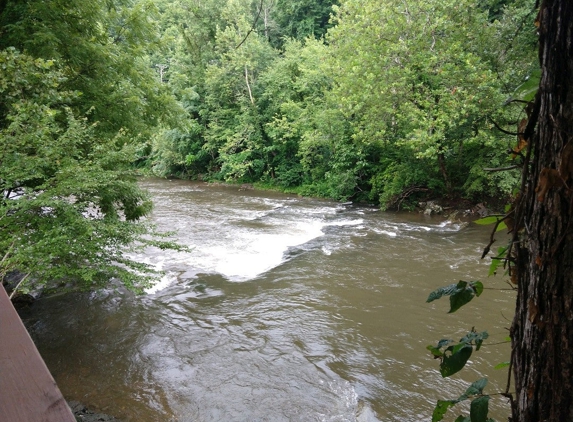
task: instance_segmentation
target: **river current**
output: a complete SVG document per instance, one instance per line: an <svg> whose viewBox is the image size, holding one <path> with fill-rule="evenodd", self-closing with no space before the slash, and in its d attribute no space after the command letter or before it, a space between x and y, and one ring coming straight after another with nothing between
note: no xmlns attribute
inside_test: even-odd
<svg viewBox="0 0 573 422"><path fill-rule="evenodd" d="M384 213L374 208L281 194L184 181L146 179L141 184L152 193L156 205L152 217L160 230L176 232L174 238L192 249L189 253L153 250L135 257L166 273L144 297L120 290L49 297L39 301L23 316L41 353L65 396L126 421L428 421L437 399L456 399L472 382L486 375L490 380L486 392L497 393L505 389L507 370L494 370L496 364L508 360L509 346L505 341L514 303L513 291L486 289L482 296L452 315L448 313L448 299L426 304L427 295L435 288L462 280L481 280L490 288L506 288L502 277L487 278L488 262L478 259L490 236L487 228L418 215ZM458 340L474 326L491 334L481 350L473 355L466 369L450 378L441 379L438 364L424 347L446 337ZM489 415L500 421L509 413L504 399L492 395ZM445 420L454 420L465 408L450 410Z"/></svg>

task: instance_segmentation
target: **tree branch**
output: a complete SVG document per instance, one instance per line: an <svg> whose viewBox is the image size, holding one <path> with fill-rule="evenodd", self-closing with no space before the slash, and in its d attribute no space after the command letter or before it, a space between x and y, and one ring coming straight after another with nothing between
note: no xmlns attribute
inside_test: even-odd
<svg viewBox="0 0 573 422"><path fill-rule="evenodd" d="M248 91L250 100L253 105L255 104L254 101L251 90L248 78L248 71L246 63L245 66L245 78Z"/></svg>
<svg viewBox="0 0 573 422"><path fill-rule="evenodd" d="M243 40L234 48L237 49L247 40L247 39L250 34L255 28L256 23L257 23L259 18L262 11L263 5L264 0L261 0L261 4L260 5L259 10L251 28L247 33Z"/></svg>
<svg viewBox="0 0 573 422"><path fill-rule="evenodd" d="M499 126L494 120L490 118L490 120L498 130L505 134L514 136L518 136L519 134L520 133L511 132L504 129Z"/></svg>
<svg viewBox="0 0 573 422"><path fill-rule="evenodd" d="M483 170L489 172L493 172L506 171L518 168L520 168L520 166L516 165L510 165L512 166L493 168L483 168Z"/></svg>
<svg viewBox="0 0 573 422"><path fill-rule="evenodd" d="M497 231L498 226L511 215L514 214L514 210L512 210L502 218L496 221L490 236L490 241L489 243L484 249L481 259L485 258L489 252L491 247L495 241L495 234Z"/></svg>
<svg viewBox="0 0 573 422"><path fill-rule="evenodd" d="M30 273L29 273L22 277L22 278L15 287L9 297L9 299L12 299L15 294L22 283L29 277Z"/></svg>

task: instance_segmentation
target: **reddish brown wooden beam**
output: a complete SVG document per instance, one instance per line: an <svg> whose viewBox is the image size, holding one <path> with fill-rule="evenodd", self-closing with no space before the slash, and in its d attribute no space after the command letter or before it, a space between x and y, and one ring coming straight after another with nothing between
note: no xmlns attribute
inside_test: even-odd
<svg viewBox="0 0 573 422"><path fill-rule="evenodd" d="M11 422L76 422L73 415L49 371L9 299L4 288L0 283L0 421Z"/></svg>

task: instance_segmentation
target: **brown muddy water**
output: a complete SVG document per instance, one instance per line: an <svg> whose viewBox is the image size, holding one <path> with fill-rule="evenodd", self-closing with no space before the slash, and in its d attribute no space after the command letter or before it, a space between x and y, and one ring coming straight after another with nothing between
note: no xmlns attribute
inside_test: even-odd
<svg viewBox="0 0 573 422"><path fill-rule="evenodd" d="M509 359L509 345L504 342L513 310L514 292L487 289L482 296L454 314L448 314L448 299L426 304L427 295L437 287L463 280L481 279L488 288L506 288L502 277L487 278L488 262L478 259L490 235L487 227L458 224L418 215L382 213L377 209L273 193L183 181L149 179L141 182L153 195L156 205L152 218L162 230L176 231L176 239L194 249L189 253L153 250L136 257L166 272L156 287L143 297L121 291L59 296L39 300L23 317L65 397L128 421L428 421L437 400L457 398L470 383L486 375L491 379L485 392L494 393L504 390L508 370L494 370L495 365ZM481 350L473 355L466 369L450 379L441 379L437 363L424 348L444 337L458 339L474 326L491 334ZM493 395L490 415L500 421L509 413L505 399ZM464 410L453 408L444 420L452 420Z"/></svg>

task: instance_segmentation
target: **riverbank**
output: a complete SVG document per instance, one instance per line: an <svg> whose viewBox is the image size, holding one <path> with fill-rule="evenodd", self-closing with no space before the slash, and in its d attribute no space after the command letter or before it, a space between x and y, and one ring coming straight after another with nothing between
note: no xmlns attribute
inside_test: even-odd
<svg viewBox="0 0 573 422"><path fill-rule="evenodd" d="M408 212L421 213L427 215L440 215L447 219L454 220L461 219L468 221L484 217L488 215L501 213L504 207L508 203L508 199L490 197L473 200L459 197L449 198L435 196L426 189L409 191L397 197L385 208L378 204L361 201L347 201L357 205L366 205L379 208L389 212ZM260 191L277 192L301 197L332 200L337 201L332 198L311 195L307 195L301 188L284 188L259 182L253 183L233 183L217 181L194 180L196 182L205 183L212 186L235 187L239 191L255 190ZM424 192L413 201L414 194ZM170 178L174 180L189 180L178 178ZM156 177L158 176L145 175L144 177Z"/></svg>
<svg viewBox="0 0 573 422"><path fill-rule="evenodd" d="M67 402L75 417L77 422L121 422L121 421L109 415L101 413L97 413L89 409L84 405L77 401L69 401Z"/></svg>

